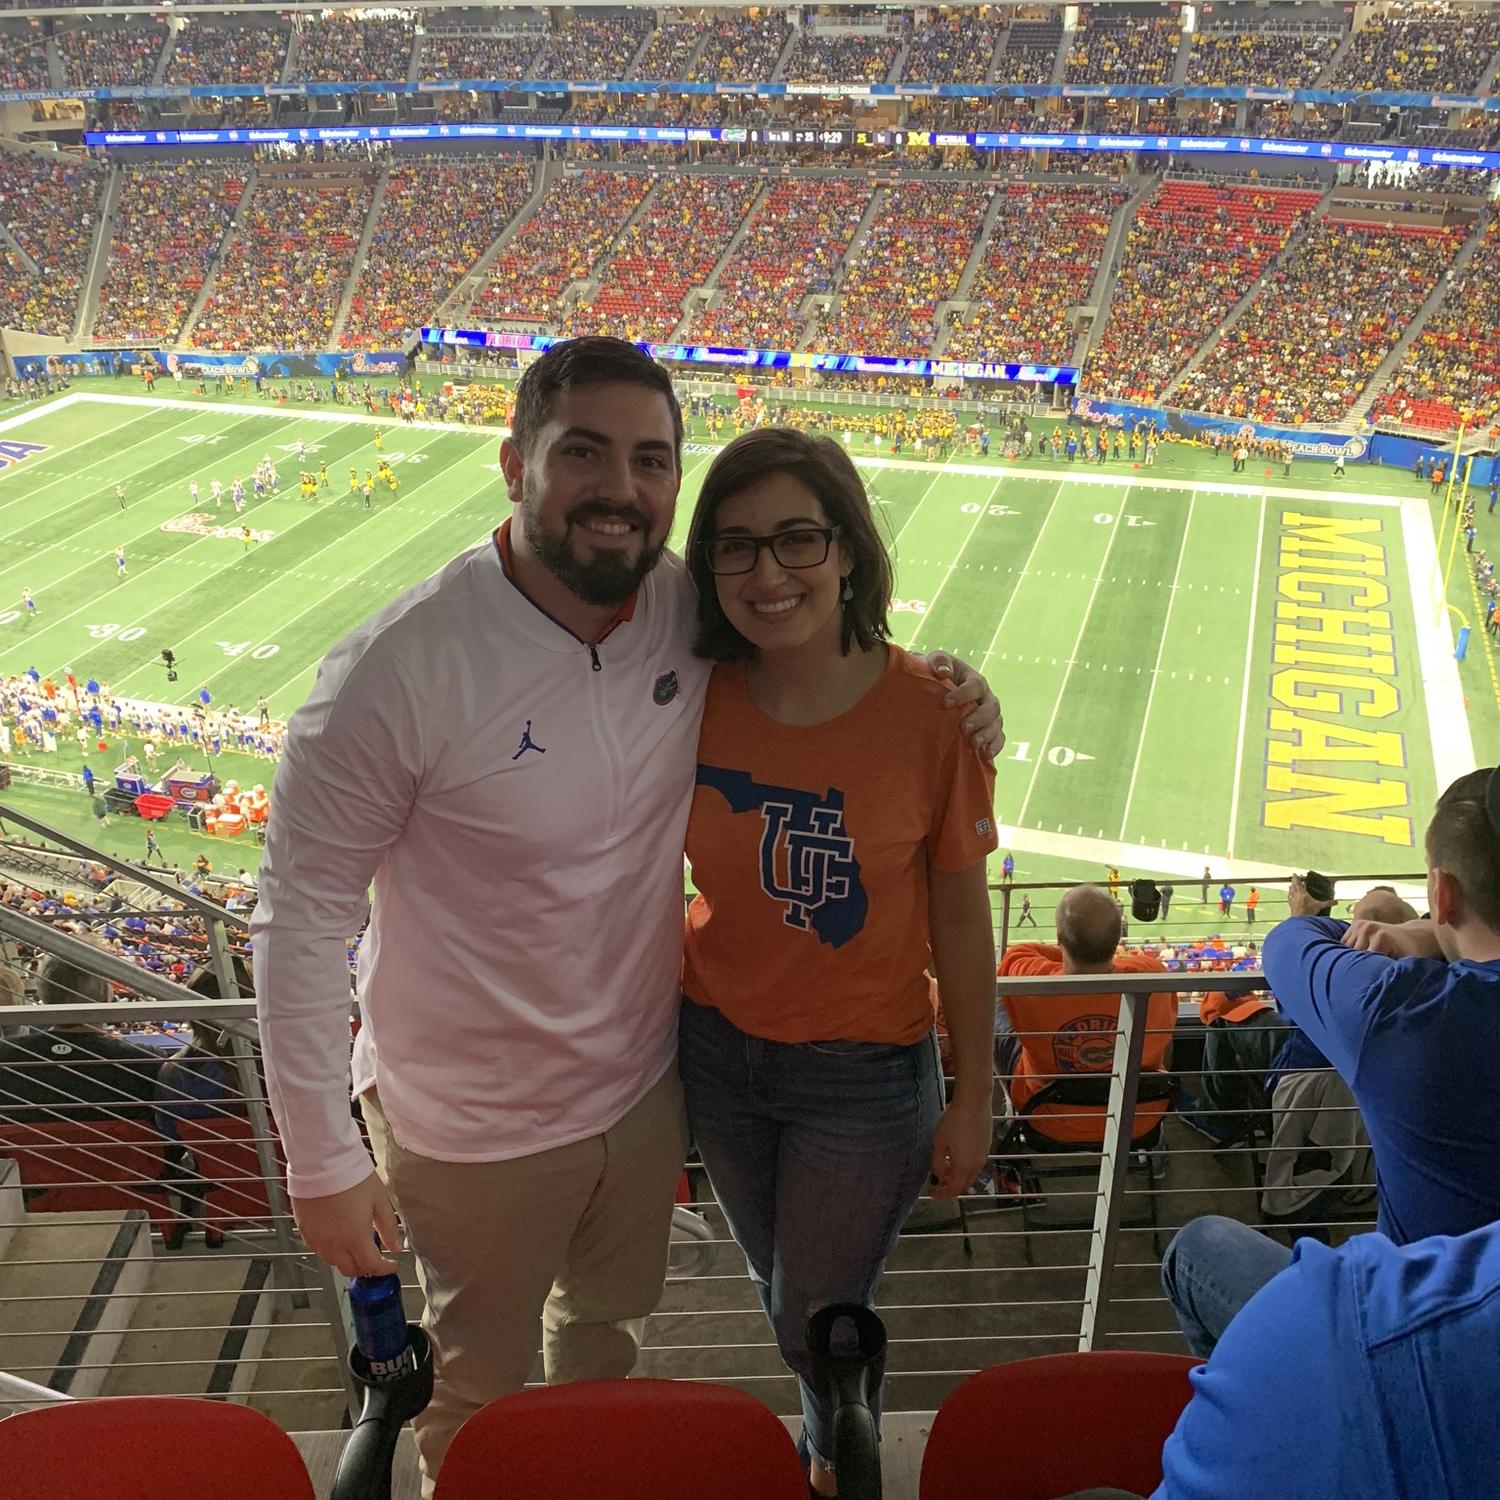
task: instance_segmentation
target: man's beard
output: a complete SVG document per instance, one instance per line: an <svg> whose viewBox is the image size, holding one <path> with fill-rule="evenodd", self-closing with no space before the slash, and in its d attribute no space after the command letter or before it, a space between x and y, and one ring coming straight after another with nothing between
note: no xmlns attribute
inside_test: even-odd
<svg viewBox="0 0 1500 1500"><path fill-rule="evenodd" d="M523 494L520 517L523 533L534 556L578 599L591 606L609 608L621 605L627 601L660 559L665 543L653 545L643 539L638 556L632 562L624 551L603 547L594 550L589 561L581 560L572 549L569 536L574 525L587 518L603 518L622 521L635 526L643 536L649 535L649 521L637 507L610 505L600 502L583 502L567 511L561 532L553 534L545 527L535 495Z"/></svg>

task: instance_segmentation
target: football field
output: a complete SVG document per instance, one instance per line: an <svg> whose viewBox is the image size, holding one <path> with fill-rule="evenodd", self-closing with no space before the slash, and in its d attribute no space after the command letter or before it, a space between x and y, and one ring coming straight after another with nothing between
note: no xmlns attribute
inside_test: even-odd
<svg viewBox="0 0 1500 1500"><path fill-rule="evenodd" d="M895 545L898 642L952 651L985 668L1003 702L1009 742L1000 760L997 818L1020 869L1097 875L1104 864L1191 877L1206 863L1267 872L1311 865L1351 873L1420 868L1420 835L1437 789L1475 761L1450 634L1433 607L1434 533L1424 497L1256 487L1252 474L1208 481L1119 465L861 459L862 470ZM0 421L0 671L96 676L120 696L187 705L206 684L217 706L248 710L262 693L283 719L304 699L326 648L385 601L487 534L509 509L496 467L498 433L386 423L385 451L402 483L394 500L381 484L370 511L348 489L349 470L373 468L372 421L362 415L79 393ZM227 490L269 453L281 473L281 494L234 513ZM690 441L676 535L683 536L710 447ZM332 479L312 505L296 494L297 443ZM175 652L180 679L167 683L161 650ZM221 510L207 501L212 478L226 487ZM23 587L36 598L34 618L21 607Z"/></svg>

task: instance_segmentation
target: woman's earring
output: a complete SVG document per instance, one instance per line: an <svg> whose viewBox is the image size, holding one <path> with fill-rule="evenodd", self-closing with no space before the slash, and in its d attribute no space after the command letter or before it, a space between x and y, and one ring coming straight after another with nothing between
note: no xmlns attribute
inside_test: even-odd
<svg viewBox="0 0 1500 1500"><path fill-rule="evenodd" d="M851 580L849 575L845 575L842 581L843 586L841 596L841 600L845 603L852 602L854 595Z"/></svg>

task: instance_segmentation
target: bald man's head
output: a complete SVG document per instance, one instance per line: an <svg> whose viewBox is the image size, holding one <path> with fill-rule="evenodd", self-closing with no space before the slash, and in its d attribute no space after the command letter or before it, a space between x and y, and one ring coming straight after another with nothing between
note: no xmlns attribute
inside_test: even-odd
<svg viewBox="0 0 1500 1500"><path fill-rule="evenodd" d="M1352 919L1368 920L1389 924L1398 924L1417 920L1420 914L1389 886L1374 887L1358 900L1352 909Z"/></svg>
<svg viewBox="0 0 1500 1500"><path fill-rule="evenodd" d="M1089 968L1109 963L1117 950L1121 934L1121 910L1117 902L1097 886L1083 885L1068 890L1059 901L1055 914L1058 942L1068 960L1074 967Z"/></svg>

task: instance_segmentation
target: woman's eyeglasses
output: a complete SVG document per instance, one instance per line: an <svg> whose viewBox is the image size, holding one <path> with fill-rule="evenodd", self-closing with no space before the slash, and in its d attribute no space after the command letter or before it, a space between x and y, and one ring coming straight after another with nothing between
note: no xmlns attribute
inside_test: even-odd
<svg viewBox="0 0 1500 1500"><path fill-rule="evenodd" d="M769 548L779 565L787 569L806 569L820 565L828 558L832 540L839 530L838 525L827 527L790 529L767 536L729 535L716 537L702 544L710 571L717 576L745 574L755 571L762 548Z"/></svg>

